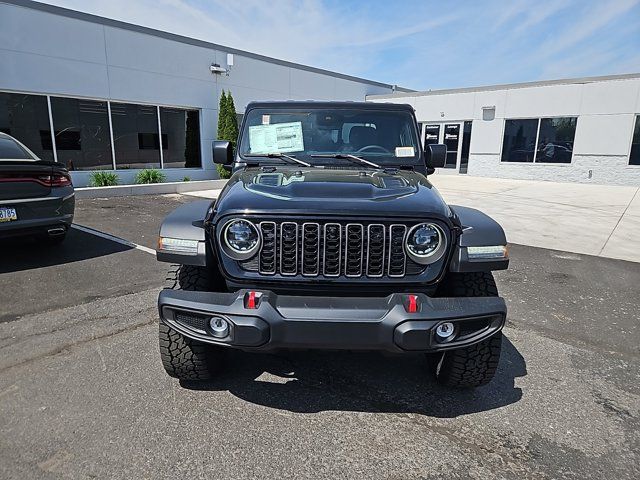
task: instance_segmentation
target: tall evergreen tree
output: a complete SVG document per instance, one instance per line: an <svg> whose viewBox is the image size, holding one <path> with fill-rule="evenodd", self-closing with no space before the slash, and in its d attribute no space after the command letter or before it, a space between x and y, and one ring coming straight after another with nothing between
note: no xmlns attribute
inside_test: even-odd
<svg viewBox="0 0 640 480"><path fill-rule="evenodd" d="M219 101L218 127L217 138L219 140L229 140L227 132L228 119L229 115L227 114L228 108L227 96L224 90L222 90ZM222 180L230 177L230 172L225 169L222 165L216 164L216 168L219 176Z"/></svg>
<svg viewBox="0 0 640 480"><path fill-rule="evenodd" d="M225 139L229 140L233 145L235 151L237 147L237 143L239 132L236 110L233 97L230 90L228 92L226 100L227 104L226 118L227 118L226 132L227 137Z"/></svg>

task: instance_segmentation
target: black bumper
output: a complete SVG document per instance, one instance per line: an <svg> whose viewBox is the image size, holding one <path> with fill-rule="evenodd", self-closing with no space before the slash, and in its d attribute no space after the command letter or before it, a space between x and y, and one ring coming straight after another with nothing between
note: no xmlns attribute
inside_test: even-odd
<svg viewBox="0 0 640 480"><path fill-rule="evenodd" d="M234 293L218 293L164 290L159 295L159 310L161 321L189 338L213 344L249 350L271 350L281 348L302 348L368 350L381 350L394 352L419 351L425 352L452 349L476 343L503 329L506 316L506 305L501 297L448 298L431 298L422 294L417 295L418 307L415 313L408 313L408 294L394 294L381 298L307 297L278 295L264 290L255 310L246 308L248 291L244 290ZM230 334L222 339L215 338L209 327L209 318L219 316L231 323ZM435 329L441 322L453 322L456 334L452 340L442 342L435 334Z"/></svg>

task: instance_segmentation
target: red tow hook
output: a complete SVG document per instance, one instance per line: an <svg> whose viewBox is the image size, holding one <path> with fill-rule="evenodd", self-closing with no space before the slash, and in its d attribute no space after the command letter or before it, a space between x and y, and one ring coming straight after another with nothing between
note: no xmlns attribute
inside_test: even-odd
<svg viewBox="0 0 640 480"><path fill-rule="evenodd" d="M408 295L408 304L405 304L405 308L408 313L416 313L418 310L418 299L417 295Z"/></svg>
<svg viewBox="0 0 640 480"><path fill-rule="evenodd" d="M259 305L262 293L254 291L250 291L245 294L244 305L246 309L257 309Z"/></svg>

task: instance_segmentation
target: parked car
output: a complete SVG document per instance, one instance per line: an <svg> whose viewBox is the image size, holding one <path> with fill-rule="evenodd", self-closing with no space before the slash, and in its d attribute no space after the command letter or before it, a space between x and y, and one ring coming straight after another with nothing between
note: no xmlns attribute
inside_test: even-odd
<svg viewBox="0 0 640 480"><path fill-rule="evenodd" d="M220 369L226 348L256 352L280 349L328 349L373 350L400 353L425 352L436 380L448 386L475 387L490 382L498 365L507 307L497 290L491 271L508 268L507 242L502 227L479 210L446 204L426 176L445 164L445 145L430 145L422 151L414 111L410 105L345 102L306 102L254 102L247 106L235 154L230 142L213 142L214 161L235 172L215 201L200 201L181 206L165 219L160 229L157 259L178 265L170 270L168 287L159 294L160 357L168 374L183 380L208 380Z"/></svg>
<svg viewBox="0 0 640 480"><path fill-rule="evenodd" d="M54 244L63 241L73 220L75 202L74 191L71 178L66 168L61 164L40 159L22 143L7 134L0 133L0 239L19 236L29 236L50 244Z"/></svg>

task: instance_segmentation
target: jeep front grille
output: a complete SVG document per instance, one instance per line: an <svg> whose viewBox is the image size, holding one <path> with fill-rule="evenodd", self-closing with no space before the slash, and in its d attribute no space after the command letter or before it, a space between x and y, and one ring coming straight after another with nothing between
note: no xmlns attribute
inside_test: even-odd
<svg viewBox="0 0 640 480"><path fill-rule="evenodd" d="M385 277L396 278L419 273L425 268L407 259L404 249L404 241L408 226L400 224L363 223L301 222L283 221L285 222L263 221L258 223L262 236L262 246L256 262L243 262L243 268L250 270L256 269L261 275L270 275L318 277L379 278Z"/></svg>

